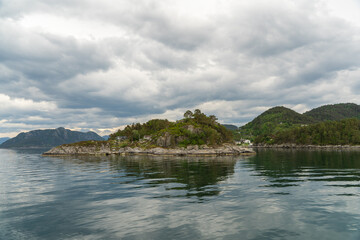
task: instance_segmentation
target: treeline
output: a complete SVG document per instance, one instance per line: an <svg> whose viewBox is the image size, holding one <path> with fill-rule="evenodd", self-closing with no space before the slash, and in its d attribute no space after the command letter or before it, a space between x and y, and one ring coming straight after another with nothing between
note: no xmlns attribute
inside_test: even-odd
<svg viewBox="0 0 360 240"><path fill-rule="evenodd" d="M258 136L258 140L261 138L267 139L274 134L284 131L303 124L307 124L316 123L313 119L298 113L290 109L281 106L277 106L266 111L247 124L241 127L238 132L239 133L234 135L238 138L250 139L253 140Z"/></svg>
<svg viewBox="0 0 360 240"><path fill-rule="evenodd" d="M340 103L342 104L326 105L310 110L302 115L310 117L314 119L318 122L330 120L331 121L338 121L343 119L356 118L360 119L360 106L356 104L352 103Z"/></svg>
<svg viewBox="0 0 360 240"><path fill-rule="evenodd" d="M134 123L130 125L127 125L124 130L119 130L116 132L110 135L109 139L114 140L118 137L125 137L130 140L132 141L136 141L142 138L147 135L151 135L163 129L169 128L172 123L166 119L154 119L142 124L138 123Z"/></svg>
<svg viewBox="0 0 360 240"><path fill-rule="evenodd" d="M193 113L189 110L184 113L184 119L178 121L167 129L163 130L161 134L167 131L177 137L184 137L184 140L179 144L184 146L189 145L200 145L205 144L212 145L221 144L225 142L233 142L233 137L232 132L225 127L218 123L216 116L212 115L208 116L203 113L197 108ZM189 126L193 126L190 129Z"/></svg>
<svg viewBox="0 0 360 240"><path fill-rule="evenodd" d="M296 127L283 131L277 133L273 135L261 135L255 138L255 143L282 144L287 143L303 145L360 145L360 119L347 119L339 121L328 121L322 122L315 124L300 127Z"/></svg>
<svg viewBox="0 0 360 240"><path fill-rule="evenodd" d="M226 142L233 142L233 137L232 132L228 130L223 126L217 122L217 118L213 115L207 116L198 109L197 108L194 112L186 111L183 119L176 122L171 122L167 120L155 119L149 121L143 124L138 123L126 126L124 130L119 130L115 133L110 135L110 140L114 140L118 137L125 137L131 141L138 141L148 134L155 143L159 137L163 136L167 133L172 135L176 139L181 139L180 145L186 146L189 145L198 145L207 144L211 145L220 144Z"/></svg>

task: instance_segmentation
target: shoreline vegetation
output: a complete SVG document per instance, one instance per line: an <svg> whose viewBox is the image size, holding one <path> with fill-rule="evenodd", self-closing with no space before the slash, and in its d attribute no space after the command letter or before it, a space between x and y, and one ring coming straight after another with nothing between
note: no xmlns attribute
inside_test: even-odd
<svg viewBox="0 0 360 240"><path fill-rule="evenodd" d="M264 144L262 145L253 145L252 147L256 149L257 148L273 148L292 149L360 149L360 145L308 145L288 144Z"/></svg>
<svg viewBox="0 0 360 240"><path fill-rule="evenodd" d="M258 136L254 141L256 145L261 145L265 144L272 145L293 145L306 146L310 145L327 146L355 146L360 145L360 120L353 118L351 119L346 119L338 121L326 121L318 123L305 126L300 126L281 131L267 135Z"/></svg>
<svg viewBox="0 0 360 240"><path fill-rule="evenodd" d="M100 154L105 155L115 154L124 155L159 155L182 156L188 155L195 156L215 156L249 154L256 154L251 148L235 145L232 132L217 122L217 118L213 115L207 116L197 109L193 112L189 110L185 112L184 118L175 122L159 119L154 119L142 124L138 123L126 126L123 130L119 130L111 135L107 141L89 141L60 145L42 154L45 155L96 155Z"/></svg>

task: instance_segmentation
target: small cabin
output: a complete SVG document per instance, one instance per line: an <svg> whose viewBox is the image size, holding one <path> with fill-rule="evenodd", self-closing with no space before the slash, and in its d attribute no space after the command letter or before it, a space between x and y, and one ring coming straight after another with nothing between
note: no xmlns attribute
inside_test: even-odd
<svg viewBox="0 0 360 240"><path fill-rule="evenodd" d="M252 145L251 141L247 139L245 140L244 141L245 144Z"/></svg>

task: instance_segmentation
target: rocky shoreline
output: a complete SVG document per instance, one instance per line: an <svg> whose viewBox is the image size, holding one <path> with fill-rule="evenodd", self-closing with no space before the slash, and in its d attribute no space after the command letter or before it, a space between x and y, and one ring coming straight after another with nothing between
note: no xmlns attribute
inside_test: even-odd
<svg viewBox="0 0 360 240"><path fill-rule="evenodd" d="M294 148L295 149L360 149L360 145L306 145L288 144L273 144L271 145L266 144L262 145L254 145L251 147L258 148L275 148L290 149Z"/></svg>
<svg viewBox="0 0 360 240"><path fill-rule="evenodd" d="M187 148L176 147L174 148L166 148L158 147L146 149L138 147L127 147L116 149L111 149L111 147L107 145L100 146L77 146L61 145L52 149L42 154L45 156L68 155L135 155L159 155L182 156L213 156L236 155L248 155L255 154L254 150L250 148L247 148L231 144L224 144L224 145L216 147L201 146L195 145L188 146Z"/></svg>

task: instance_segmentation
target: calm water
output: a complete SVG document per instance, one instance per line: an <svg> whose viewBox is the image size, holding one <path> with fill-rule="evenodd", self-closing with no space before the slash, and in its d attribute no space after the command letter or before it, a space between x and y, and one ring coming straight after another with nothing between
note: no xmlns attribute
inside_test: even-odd
<svg viewBox="0 0 360 240"><path fill-rule="evenodd" d="M35 152L0 150L0 239L154 239L360 239L360 152L336 151L261 151L254 157L188 158L121 157L117 156L101 157L42 157Z"/></svg>

